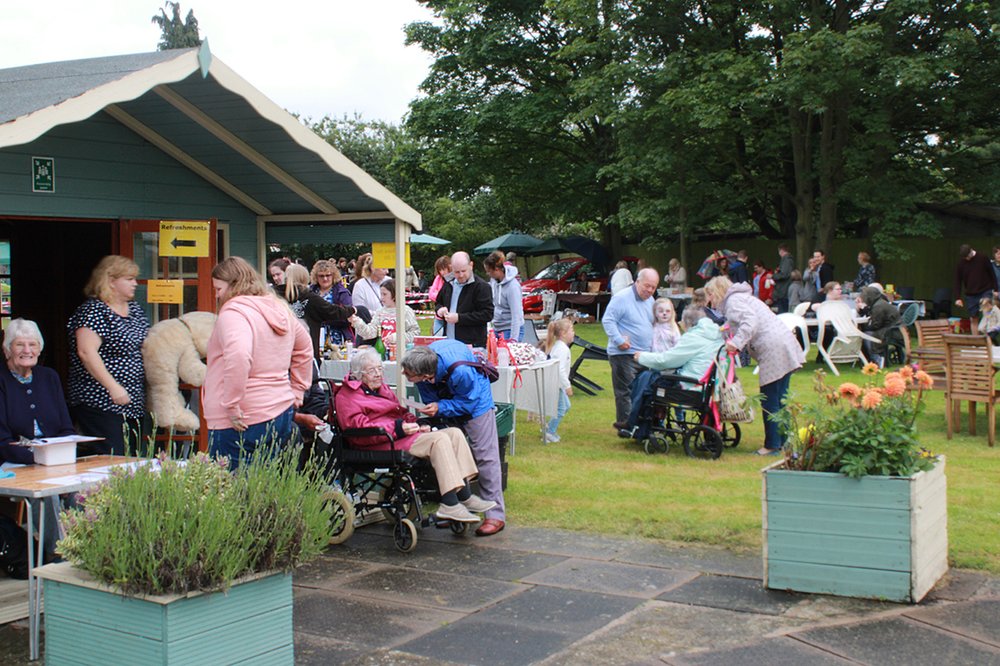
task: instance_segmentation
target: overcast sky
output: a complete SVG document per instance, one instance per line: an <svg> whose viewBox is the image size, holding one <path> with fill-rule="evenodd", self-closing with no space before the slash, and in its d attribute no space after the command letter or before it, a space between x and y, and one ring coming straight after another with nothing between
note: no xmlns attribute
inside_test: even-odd
<svg viewBox="0 0 1000 666"><path fill-rule="evenodd" d="M316 121L325 115L337 117L357 112L367 120L400 121L428 70L431 59L417 47L405 47L403 28L408 22L430 19L430 14L414 0L279 0L254 4L245 0L181 0L182 18L193 8L203 38L208 38L212 54L282 107ZM164 4L156 0L0 0L0 69L22 65L103 56L155 51L161 31L150 19Z"/></svg>

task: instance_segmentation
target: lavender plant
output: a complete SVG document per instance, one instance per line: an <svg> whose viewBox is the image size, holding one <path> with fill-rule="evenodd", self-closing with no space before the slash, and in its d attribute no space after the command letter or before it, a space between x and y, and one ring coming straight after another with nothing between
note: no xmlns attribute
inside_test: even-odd
<svg viewBox="0 0 1000 666"><path fill-rule="evenodd" d="M57 545L58 554L103 582L130 594L163 594L228 588L238 577L273 570L289 570L317 556L329 541L331 530L331 509L322 494L329 489L317 462L309 461L301 472L296 470L300 448L288 447L271 455L256 455L231 474L226 458L214 460L201 453L184 462L159 457L159 463L113 472L107 481L80 495L78 506L61 515L67 536Z"/></svg>

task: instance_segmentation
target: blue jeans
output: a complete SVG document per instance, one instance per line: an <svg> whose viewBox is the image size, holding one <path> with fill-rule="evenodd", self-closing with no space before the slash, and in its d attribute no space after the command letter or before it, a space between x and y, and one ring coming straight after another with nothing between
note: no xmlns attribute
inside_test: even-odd
<svg viewBox="0 0 1000 666"><path fill-rule="evenodd" d="M512 336L512 329L498 331L498 335L502 338L506 340L523 341L524 331L524 324L519 329L517 336Z"/></svg>
<svg viewBox="0 0 1000 666"><path fill-rule="evenodd" d="M640 372L632 383L631 392L631 409L628 419L625 424L627 429L634 429L639 426L633 435L636 440L645 439L649 434L651 422L641 423L643 405L651 398L656 387L678 387L678 381L670 379L664 379L659 370L648 369Z"/></svg>
<svg viewBox="0 0 1000 666"><path fill-rule="evenodd" d="M784 436L780 431L778 422L773 418L783 407L788 392L791 372L779 379L760 387L761 393L765 396L761 406L764 413L764 447L774 450L783 448Z"/></svg>
<svg viewBox="0 0 1000 666"><path fill-rule="evenodd" d="M565 390L560 388L557 409L557 415L548 421L547 432L555 435L561 421L571 406L570 400Z"/></svg>
<svg viewBox="0 0 1000 666"><path fill-rule="evenodd" d="M209 430L209 443L208 452L211 457L228 456L230 470L234 470L243 462L249 462L258 447L272 447L276 451L286 446L292 437L294 424L293 420L294 408L290 407L275 418L250 426L241 433L233 428L214 430Z"/></svg>

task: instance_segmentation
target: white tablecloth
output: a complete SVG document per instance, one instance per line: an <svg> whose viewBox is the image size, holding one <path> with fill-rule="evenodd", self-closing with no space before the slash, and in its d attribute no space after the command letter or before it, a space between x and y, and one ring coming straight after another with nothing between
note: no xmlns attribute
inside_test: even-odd
<svg viewBox="0 0 1000 666"><path fill-rule="evenodd" d="M521 368L522 386L514 387L516 375L513 367L499 367L500 378L491 385L494 402L514 403L517 409L542 414L548 419L554 417L557 411L559 382L558 377L558 361L546 360ZM349 362L344 360L323 360L320 365L320 377L340 381L349 374ZM386 382L394 386L400 381L400 372L398 363L386 360L383 364Z"/></svg>

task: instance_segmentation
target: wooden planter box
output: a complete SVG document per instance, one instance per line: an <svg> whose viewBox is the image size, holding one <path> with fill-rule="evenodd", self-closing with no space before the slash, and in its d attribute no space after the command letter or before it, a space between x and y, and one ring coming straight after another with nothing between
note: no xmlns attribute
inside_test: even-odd
<svg viewBox="0 0 1000 666"><path fill-rule="evenodd" d="M44 580L45 664L227 664L241 662L260 664L293 664L292 575L278 572L249 577L233 585L228 591L142 597L127 596L96 581L87 574L68 563L57 563L35 569L38 576Z"/></svg>
<svg viewBox="0 0 1000 666"><path fill-rule="evenodd" d="M868 476L856 480L837 473L780 470L780 462L763 470L763 546L764 584L766 588L918 603L948 569L947 513L945 462L943 455L932 470L907 477Z"/></svg>

